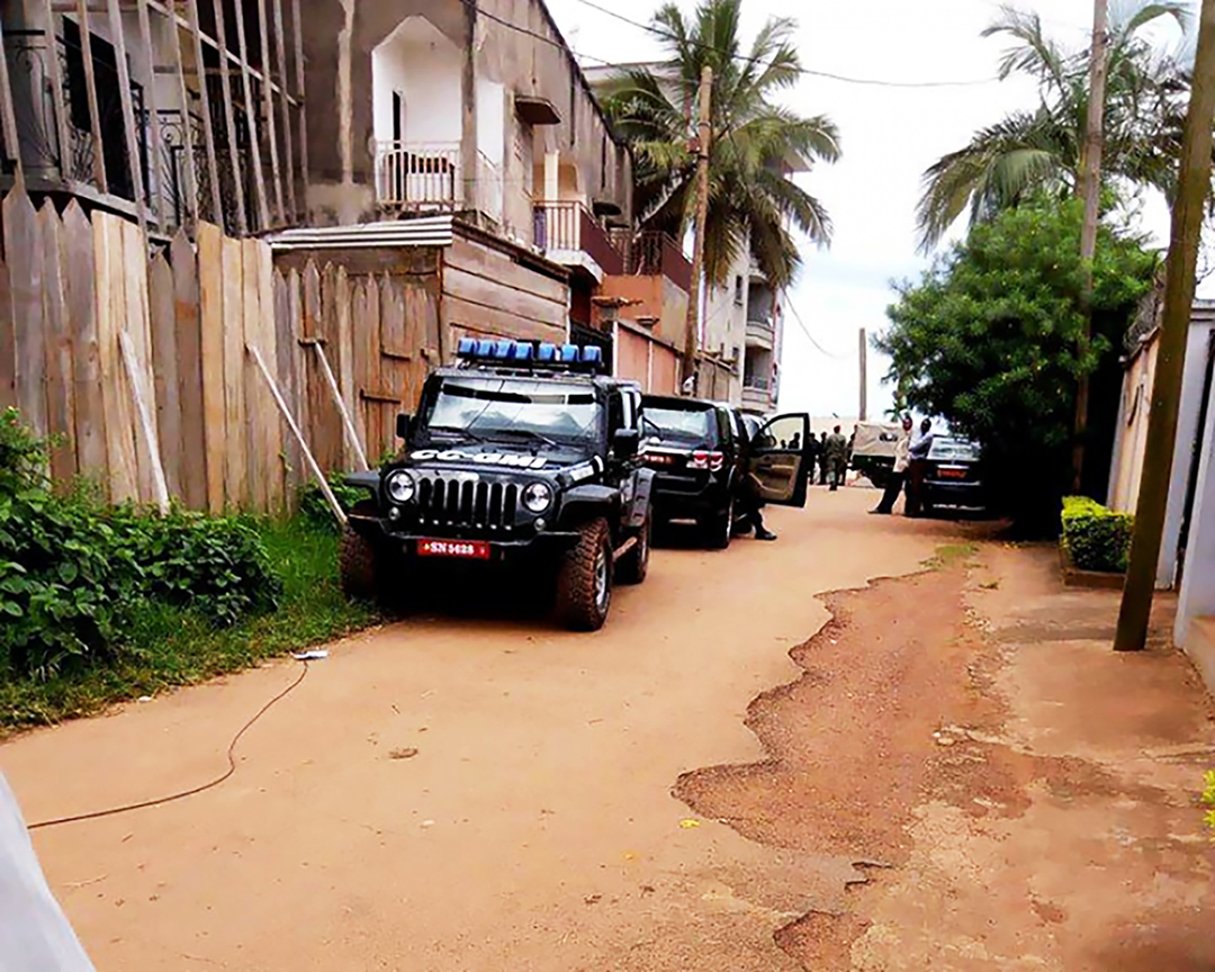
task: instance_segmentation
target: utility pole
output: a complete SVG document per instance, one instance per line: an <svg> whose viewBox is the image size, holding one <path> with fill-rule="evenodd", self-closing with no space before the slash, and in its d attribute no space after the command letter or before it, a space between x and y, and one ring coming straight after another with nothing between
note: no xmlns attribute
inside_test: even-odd
<svg viewBox="0 0 1215 972"><path fill-rule="evenodd" d="M1190 316L1194 297L1197 254L1211 180L1212 126L1215 121L1215 0L1203 0L1190 102L1185 127L1179 179L1179 190L1173 209L1171 241L1167 260L1165 294L1145 453L1128 570L1122 598L1114 647L1118 651L1142 650L1146 642L1171 476Z"/></svg>
<svg viewBox="0 0 1215 972"><path fill-rule="evenodd" d="M713 71L711 67L706 65L702 69L698 95L698 107L696 190L697 194L693 246L691 285L686 322L683 375L685 384L695 376L699 340L701 281L703 276L705 235L709 197L709 163L712 133L711 122L711 98Z"/></svg>
<svg viewBox="0 0 1215 972"><path fill-rule="evenodd" d="M859 405L858 420L863 422L867 420L867 332L866 328L859 328L859 335Z"/></svg>
<svg viewBox="0 0 1215 972"><path fill-rule="evenodd" d="M1107 0L1095 0L1090 60L1090 86L1086 132L1081 161L1081 187L1084 205L1080 252L1083 277L1081 300L1081 310L1084 317L1084 332L1079 350L1084 352L1091 337L1092 323L1093 266L1099 225L1103 144L1103 130L1107 69L1108 15ZM1087 375L1082 375L1077 387L1073 450L1073 492L1081 492L1089 405L1089 380Z"/></svg>

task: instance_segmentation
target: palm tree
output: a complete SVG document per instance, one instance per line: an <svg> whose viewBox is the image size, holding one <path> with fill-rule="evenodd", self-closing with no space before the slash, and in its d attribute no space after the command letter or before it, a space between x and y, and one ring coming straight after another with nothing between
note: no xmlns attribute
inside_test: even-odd
<svg viewBox="0 0 1215 972"><path fill-rule="evenodd" d="M923 192L916 215L923 250L932 249L967 208L972 222L983 220L1035 193L1074 194L1079 186L1089 94L1089 51L1067 51L1044 33L1039 16L1004 7L1002 16L983 32L983 36L1005 35L1014 41L1001 60L999 76L1028 75L1039 83L1039 105L1033 110L1013 112L991 126L978 130L966 146L942 157L925 172ZM1105 116L1104 176L1135 190L1150 186L1172 194L1190 79L1181 53L1157 51L1143 36L1144 27L1164 17L1187 26L1186 3L1125 0L1111 12Z"/></svg>
<svg viewBox="0 0 1215 972"><path fill-rule="evenodd" d="M837 127L825 116L803 117L770 101L774 92L791 87L800 77L800 59L793 45L795 22L786 18L769 19L744 53L739 39L740 0L703 0L690 21L673 2L662 6L652 19L653 29L664 37L670 59L656 69L642 68L626 71L606 87L605 108L634 151L635 207L644 228L664 230L681 239L694 212L696 165L693 110L703 65L713 68L710 196L705 245L705 272L710 283L723 285L734 260L748 249L764 273L779 287L790 283L800 262L797 245L788 228L789 223L823 246L830 241L831 221L822 204L786 177L791 160L835 162L840 155Z"/></svg>

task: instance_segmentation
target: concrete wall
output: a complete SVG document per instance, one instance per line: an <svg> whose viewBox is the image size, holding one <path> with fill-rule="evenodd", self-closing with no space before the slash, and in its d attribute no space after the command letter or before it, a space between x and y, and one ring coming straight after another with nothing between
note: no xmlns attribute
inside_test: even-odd
<svg viewBox="0 0 1215 972"><path fill-rule="evenodd" d="M439 111L426 84L405 89L410 119L417 110L435 135L457 132L462 147L465 183L476 186L478 150L501 162L504 235L529 244L532 239L533 165L551 151L576 165L588 198L614 200L628 219L631 215L631 166L628 153L616 145L541 0L479 0L485 15L457 0L308 0L304 31L310 177L309 200L314 220L320 224L357 222L374 216L373 157L375 137L385 129L374 108L373 51L394 33L407 18L420 17L453 46L441 65L423 57L429 71L449 86L454 74L460 79L458 106L443 94ZM562 117L558 125L529 126L518 119L513 105L516 94L548 98ZM501 152L488 144L498 130L495 109L479 110L480 99L502 97ZM558 46L497 23L490 15L555 41Z"/></svg>
<svg viewBox="0 0 1215 972"><path fill-rule="evenodd" d="M461 52L454 42L443 34L426 18L415 16L405 19L388 38L372 51L373 134L376 141L390 141L393 135L392 93L397 90L402 94L404 103L402 139L409 142L434 143L460 143L462 136L462 103Z"/></svg>
<svg viewBox="0 0 1215 972"><path fill-rule="evenodd" d="M1175 642L1189 653L1202 674L1210 690L1215 693L1215 642L1211 638L1209 628L1204 631L1197 623L1198 619L1215 616L1215 400L1209 404L1201 449L1197 490L1180 592L1174 635Z"/></svg>

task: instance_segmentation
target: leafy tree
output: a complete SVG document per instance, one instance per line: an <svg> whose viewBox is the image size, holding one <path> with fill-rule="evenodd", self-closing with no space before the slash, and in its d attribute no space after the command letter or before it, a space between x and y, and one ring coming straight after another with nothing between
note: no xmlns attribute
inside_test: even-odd
<svg viewBox="0 0 1215 972"><path fill-rule="evenodd" d="M932 249L961 214L968 209L972 224L992 218L995 214L1045 190L1061 198L1075 193L1079 185L1089 100L1089 51L1068 51L1044 33L1039 16L1004 7L1002 16L983 32L983 36L1005 36L1012 41L1000 64L1002 80L1019 73L1035 79L1040 91L1036 109L1017 111L975 133L967 145L942 157L927 170L917 216L923 249ZM1104 129L1103 173L1107 179L1135 188L1154 187L1172 195L1190 86L1189 70L1182 54L1157 51L1143 36L1144 28L1165 17L1185 26L1187 3L1133 0L1112 6Z"/></svg>
<svg viewBox="0 0 1215 972"><path fill-rule="evenodd" d="M681 238L694 213L696 156L694 145L697 92L703 65L713 69L710 193L704 263L709 281L723 285L735 258L749 249L763 272L778 286L788 285L801 261L786 220L820 244L830 241L831 221L823 205L785 176L788 161L795 158L833 162L840 156L838 131L827 116L803 117L772 102L772 95L795 84L800 75L800 59L794 44L795 21L787 18L770 18L745 51L739 36L740 0L703 0L690 21L670 2L655 13L652 26L665 37L671 59L657 68L640 67L626 72L606 86L605 109L634 151L635 203L642 225Z"/></svg>
<svg viewBox="0 0 1215 972"><path fill-rule="evenodd" d="M1102 225L1094 268L1094 328L1091 340L1084 341L1086 319L1080 301L1082 274L1078 245L1082 213L1080 201L1039 198L974 227L965 243L957 245L917 282L906 282L898 288L899 300L887 310L892 328L875 343L893 359L889 375L916 409L946 418L954 429L983 443L987 482L994 487L996 504L1034 530L1057 523L1058 502L1066 482L1076 383L1081 375L1094 373L1104 355L1112 353L1139 301L1151 290L1159 256L1145 249L1142 240L1121 227Z"/></svg>

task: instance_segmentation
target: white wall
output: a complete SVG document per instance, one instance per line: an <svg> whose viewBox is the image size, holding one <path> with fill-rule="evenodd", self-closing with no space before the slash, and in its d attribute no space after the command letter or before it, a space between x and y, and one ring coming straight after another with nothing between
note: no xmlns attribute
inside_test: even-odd
<svg viewBox="0 0 1215 972"><path fill-rule="evenodd" d="M404 141L418 143L459 143L462 135L462 57L460 51L430 23L421 17L409 17L372 52L373 123L376 141L389 141L393 135L392 94L395 89L404 93L405 106Z"/></svg>
<svg viewBox="0 0 1215 972"><path fill-rule="evenodd" d="M1197 490L1184 571L1182 579L1174 637L1175 642L1185 648L1191 648L1191 622L1198 617L1215 615L1215 402L1211 403L1207 416L1204 445L1202 449ZM1215 691L1215 680L1210 685Z"/></svg>

